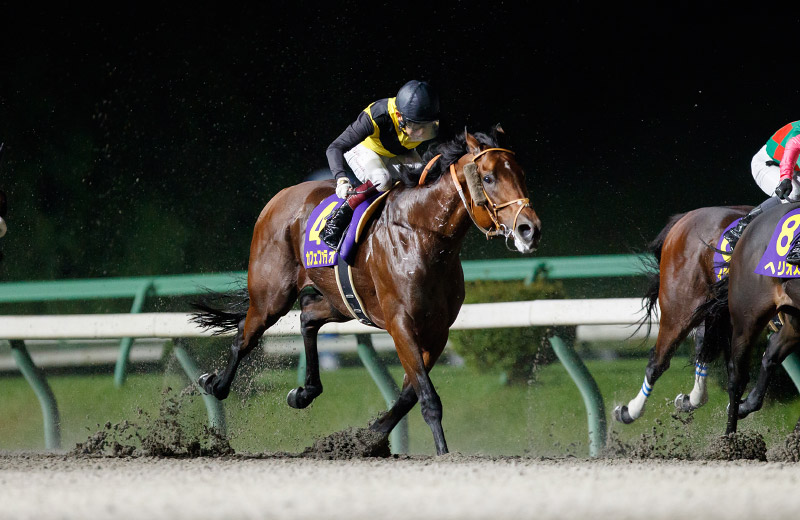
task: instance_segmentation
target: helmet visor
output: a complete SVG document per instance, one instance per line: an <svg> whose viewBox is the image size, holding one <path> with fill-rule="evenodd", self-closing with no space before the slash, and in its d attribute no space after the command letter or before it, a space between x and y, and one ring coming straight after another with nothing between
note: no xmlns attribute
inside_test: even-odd
<svg viewBox="0 0 800 520"><path fill-rule="evenodd" d="M426 122L418 122L406 121L404 130L412 142L419 142L429 140L434 138L438 135L439 127L439 120Z"/></svg>

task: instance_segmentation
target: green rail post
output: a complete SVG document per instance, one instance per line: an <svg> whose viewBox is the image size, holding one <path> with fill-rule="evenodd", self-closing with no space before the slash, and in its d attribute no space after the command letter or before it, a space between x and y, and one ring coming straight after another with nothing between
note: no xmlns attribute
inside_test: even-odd
<svg viewBox="0 0 800 520"><path fill-rule="evenodd" d="M558 336L550 336L549 342L555 353L580 390L587 410L589 437L589 449L591 458L598 456L606 444L606 424L603 400L597 384L573 348L566 345Z"/></svg>
<svg viewBox="0 0 800 520"><path fill-rule="evenodd" d="M60 419L55 397L42 371L34 364L23 340L10 340L12 354L19 369L32 388L40 403L43 416L45 443L47 450L58 450L61 446Z"/></svg>
<svg viewBox="0 0 800 520"><path fill-rule="evenodd" d="M227 435L227 429L224 408L222 402L212 395L207 394L200 388L200 392L205 404L209 421L209 427L214 429L222 435ZM181 338L177 338L173 340L173 347L176 357L192 383L199 389L197 382L201 372L192 358L184 347L185 341Z"/></svg>
<svg viewBox="0 0 800 520"><path fill-rule="evenodd" d="M360 359L377 385L389 409L399 396L399 389L385 366L378 357L369 334L357 334L358 352ZM404 417L390 433L390 442L392 454L406 454L408 450L408 424L407 417Z"/></svg>
<svg viewBox="0 0 800 520"><path fill-rule="evenodd" d="M800 359L795 353L792 353L783 361L782 365L785 370L792 380L799 392L800 392Z"/></svg>
<svg viewBox="0 0 800 520"><path fill-rule="evenodd" d="M127 366L129 361L130 351L132 347L134 338L122 338L120 344L120 348L115 368L114 383L116 387L120 387L124 384L127 374ZM131 313L140 313L143 307L145 299L153 287L153 280L146 280L137 291L131 309Z"/></svg>

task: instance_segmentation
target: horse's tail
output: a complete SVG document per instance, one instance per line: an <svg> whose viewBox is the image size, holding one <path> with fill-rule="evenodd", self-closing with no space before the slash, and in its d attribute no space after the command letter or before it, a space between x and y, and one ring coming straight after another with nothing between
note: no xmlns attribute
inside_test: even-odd
<svg viewBox="0 0 800 520"><path fill-rule="evenodd" d="M648 285L645 293L642 299L643 302L642 307L645 311L645 313L638 323L637 327L632 335L639 331L643 326L647 325L647 337L649 337L652 327L652 323L656 308L658 296L660 288L660 263L663 245L669 232L674 226L686 213L673 215L665 226L653 240L648 244L647 249L650 254L642 256L643 270L648 280Z"/></svg>
<svg viewBox="0 0 800 520"><path fill-rule="evenodd" d="M726 319L729 312L728 304L729 288L729 278L725 277L710 285L710 295L708 299L697 307L693 312L691 320L692 323L701 323L706 320L713 320Z"/></svg>
<svg viewBox="0 0 800 520"><path fill-rule="evenodd" d="M214 335L219 335L229 332L238 330L239 323L245 318L249 304L249 294L245 287L234 292L228 293L220 293L208 292L200 301L194 302L190 305L196 311L191 313L190 320L205 329L215 329Z"/></svg>
<svg viewBox="0 0 800 520"><path fill-rule="evenodd" d="M710 327L714 331L711 335L707 333L702 345L702 349L698 354L698 358L708 361L716 358L724 348L730 348L731 333L730 326L730 312L728 304L729 290L729 278L725 277L710 286L710 297L693 311L691 322L700 324L705 322L707 332Z"/></svg>

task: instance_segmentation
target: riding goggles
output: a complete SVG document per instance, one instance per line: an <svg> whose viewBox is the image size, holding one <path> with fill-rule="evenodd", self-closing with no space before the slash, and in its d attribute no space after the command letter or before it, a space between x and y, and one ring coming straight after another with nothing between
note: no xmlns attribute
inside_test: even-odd
<svg viewBox="0 0 800 520"><path fill-rule="evenodd" d="M419 122L405 121L404 130L412 142L420 142L432 139L438 135L439 129L439 120L427 122Z"/></svg>

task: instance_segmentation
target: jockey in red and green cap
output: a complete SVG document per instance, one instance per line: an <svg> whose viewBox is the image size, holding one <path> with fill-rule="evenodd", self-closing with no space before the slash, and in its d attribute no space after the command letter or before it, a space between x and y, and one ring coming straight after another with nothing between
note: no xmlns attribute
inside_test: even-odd
<svg viewBox="0 0 800 520"><path fill-rule="evenodd" d="M752 175L760 188L771 197L757 206L741 219L737 225L726 232L724 236L728 241L732 250L748 224L765 210L780 203L797 202L800 198L800 184L797 177L800 172L800 165L797 161L800 157L800 121L795 121L786 125L773 134L767 142L753 157L751 164ZM786 262L795 265L800 265L800 241L794 240L786 257Z"/></svg>

